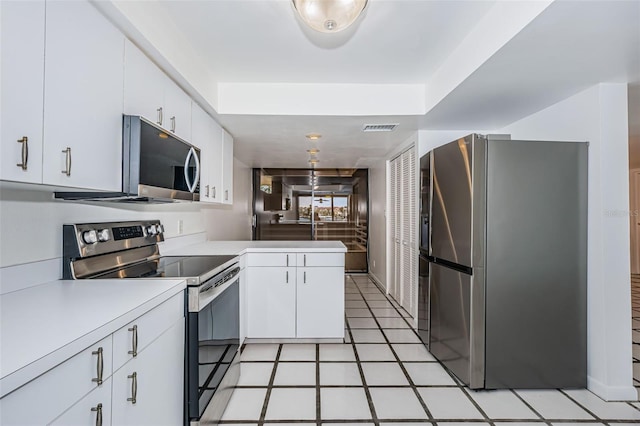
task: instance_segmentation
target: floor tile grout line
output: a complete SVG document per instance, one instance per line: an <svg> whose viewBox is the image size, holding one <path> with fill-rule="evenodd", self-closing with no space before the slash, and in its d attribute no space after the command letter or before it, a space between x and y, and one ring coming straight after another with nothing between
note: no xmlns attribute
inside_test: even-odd
<svg viewBox="0 0 640 426"><path fill-rule="evenodd" d="M509 389L516 397L535 414L542 420L544 420L549 426L550 424L538 410L537 410L527 401L520 395L517 393L515 389Z"/></svg>
<svg viewBox="0 0 640 426"><path fill-rule="evenodd" d="M278 348L271 376L269 382L267 386L267 390L265 396L265 398L258 422L258 426L262 426L264 423L273 386L275 379L276 374L279 360L282 351L283 345L279 343Z"/></svg>
<svg viewBox="0 0 640 426"><path fill-rule="evenodd" d="M345 314L346 329L349 335L349 339L353 350L362 383L369 408L372 420L375 426L379 426L380 424L377 415L372 397L368 387L357 349L356 344L354 340L351 328ZM349 277L353 282L359 290L356 282L350 274Z"/></svg>
<svg viewBox="0 0 640 426"><path fill-rule="evenodd" d="M316 343L315 347L316 369L316 381L315 385L316 393L316 422L317 426L321 426L321 399L320 376L320 345Z"/></svg>
<svg viewBox="0 0 640 426"><path fill-rule="evenodd" d="M413 391L431 423L435 425L433 421L434 418L431 413L410 376L399 357L395 351L391 343L385 333L383 328L381 327L377 317L374 314L366 299L365 298L365 303L379 328L381 333L385 340L388 347L391 351L409 384L409 385ZM381 294L383 292L380 290Z"/></svg>
<svg viewBox="0 0 640 426"><path fill-rule="evenodd" d="M563 389L557 389L558 391L585 411L597 420L606 424L606 421L602 419L593 412L585 407L585 406L565 392Z"/></svg>

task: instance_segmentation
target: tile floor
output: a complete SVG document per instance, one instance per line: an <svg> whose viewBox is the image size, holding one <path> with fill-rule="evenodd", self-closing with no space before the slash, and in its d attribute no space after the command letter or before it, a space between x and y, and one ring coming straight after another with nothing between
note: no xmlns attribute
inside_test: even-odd
<svg viewBox="0 0 640 426"><path fill-rule="evenodd" d="M242 375L222 419L221 424L251 425L308 423L318 425L338 424L342 426L357 425L408 426L423 424L455 426L492 425L592 425L597 424L640 425L640 403L605 402L586 390L528 390L472 391L464 387L429 354L409 325L409 315L400 308L395 301L389 299L364 275L347 275L346 282L347 343L343 344L248 344L241 355Z"/></svg>
<svg viewBox="0 0 640 426"><path fill-rule="evenodd" d="M640 398L640 275L632 274L631 277L631 288L632 310L632 324L633 346L632 350L633 362L633 369L634 385L638 391L639 396Z"/></svg>

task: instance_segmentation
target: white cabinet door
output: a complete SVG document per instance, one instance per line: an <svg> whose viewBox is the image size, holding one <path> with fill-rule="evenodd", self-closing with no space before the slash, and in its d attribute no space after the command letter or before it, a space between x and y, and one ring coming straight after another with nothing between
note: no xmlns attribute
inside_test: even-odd
<svg viewBox="0 0 640 426"><path fill-rule="evenodd" d="M201 172L200 195L200 201L207 202L221 202L222 194L221 186L222 178L222 128L199 106L193 103L192 118L192 143L201 149Z"/></svg>
<svg viewBox="0 0 640 426"><path fill-rule="evenodd" d="M89 392L98 388L111 387L106 382L112 371L112 336L109 335L61 364L11 393L0 399L0 425L37 425L46 424L55 419ZM98 385L99 371L104 382Z"/></svg>
<svg viewBox="0 0 640 426"><path fill-rule="evenodd" d="M111 425L111 377L99 387L92 391L50 424L62 426L74 426Z"/></svg>
<svg viewBox="0 0 640 426"><path fill-rule="evenodd" d="M233 139L231 135L223 129L223 150L222 161L223 179L222 177L223 197L222 202L226 204L233 204L233 169L234 165L233 148Z"/></svg>
<svg viewBox="0 0 640 426"><path fill-rule="evenodd" d="M297 267L297 329L296 338L344 338L344 267L324 267L310 268Z"/></svg>
<svg viewBox="0 0 640 426"><path fill-rule="evenodd" d="M124 36L91 4L85 1L53 1L46 4L44 132L43 182L47 184L103 190L121 191L121 183Z"/></svg>
<svg viewBox="0 0 640 426"><path fill-rule="evenodd" d="M131 115L139 115L161 126L166 123L166 114L163 114L164 94L164 89L167 79L161 70L141 51L130 41L126 39L125 44L124 69L124 114Z"/></svg>
<svg viewBox="0 0 640 426"><path fill-rule="evenodd" d="M42 183L42 129L44 68L45 2L41 0L28 2L8 1L0 2L1 78L1 119L0 179L36 183Z"/></svg>
<svg viewBox="0 0 640 426"><path fill-rule="evenodd" d="M247 267L247 313L248 317L247 332L247 338L292 338L296 336L296 267Z"/></svg>
<svg viewBox="0 0 640 426"><path fill-rule="evenodd" d="M184 318L174 324L174 325L146 348L135 358L128 362L113 375L112 406L112 423L119 426L132 425L138 426L145 425L179 425L183 423L184 373ZM134 397L135 392L135 403L130 399Z"/></svg>
<svg viewBox="0 0 640 426"><path fill-rule="evenodd" d="M190 97L169 78L165 76L166 80L164 95L164 111L165 115L163 127L174 133L179 137L189 142L191 141L191 128L192 102Z"/></svg>

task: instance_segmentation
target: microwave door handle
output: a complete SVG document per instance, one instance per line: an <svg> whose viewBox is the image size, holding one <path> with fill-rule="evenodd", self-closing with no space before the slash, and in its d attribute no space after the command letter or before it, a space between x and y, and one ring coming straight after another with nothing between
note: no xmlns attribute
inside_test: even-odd
<svg viewBox="0 0 640 426"><path fill-rule="evenodd" d="M191 147L185 159L184 172L185 181L190 192L194 192L199 179L199 161L196 153L193 147ZM195 158L196 168L196 175L193 183L190 182L189 175L189 163L192 156Z"/></svg>

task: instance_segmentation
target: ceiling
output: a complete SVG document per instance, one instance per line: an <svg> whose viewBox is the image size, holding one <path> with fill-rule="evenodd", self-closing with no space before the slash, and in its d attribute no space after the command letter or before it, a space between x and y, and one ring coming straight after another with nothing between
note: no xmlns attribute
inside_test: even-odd
<svg viewBox="0 0 640 426"><path fill-rule="evenodd" d="M363 16L343 33L321 34L307 28L297 18L289 0L175 0L146 4L146 13L165 18L166 32L174 31L173 38L189 45L180 53L201 65L218 90L210 102L220 123L234 136L236 158L252 167L307 167L307 149L318 148L319 167L367 167L386 156L420 129L498 129L600 82L640 82L640 1L530 1L370 0ZM362 124L399 123L394 132L361 133ZM323 138L313 144L305 139L306 133L321 133Z"/></svg>

